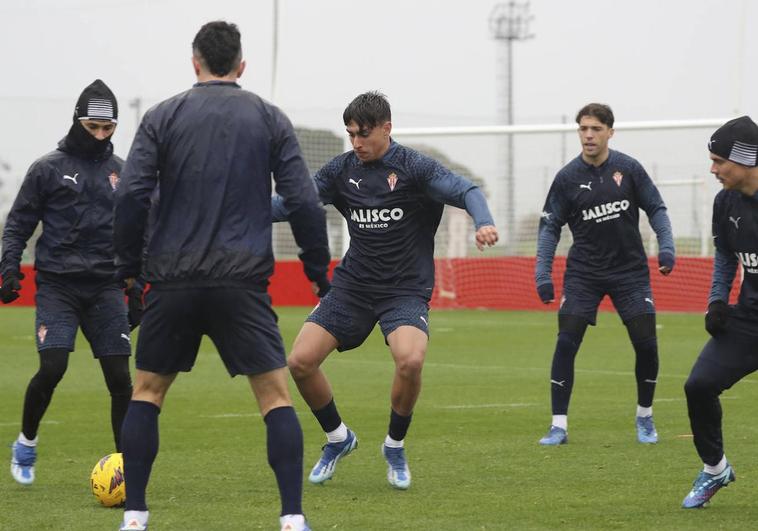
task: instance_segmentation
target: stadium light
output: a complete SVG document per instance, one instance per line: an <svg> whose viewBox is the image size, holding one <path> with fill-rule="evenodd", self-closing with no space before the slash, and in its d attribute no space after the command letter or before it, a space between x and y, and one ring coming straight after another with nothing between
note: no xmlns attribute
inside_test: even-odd
<svg viewBox="0 0 758 531"><path fill-rule="evenodd" d="M499 124L513 125L513 69L512 65L513 53L512 49L514 41L526 40L535 36L529 32L529 25L534 17L529 14L529 2L511 2L496 4L489 17L489 25L492 36L497 42L496 56L497 68L497 116ZM515 187L513 154L514 150L513 135L508 134L504 148L500 153L500 162L505 170L505 179L495 187L493 201L498 210L505 203L506 220L503 233L507 249L514 240L515 228L515 212L514 207ZM505 198L503 198L503 184L505 188Z"/></svg>

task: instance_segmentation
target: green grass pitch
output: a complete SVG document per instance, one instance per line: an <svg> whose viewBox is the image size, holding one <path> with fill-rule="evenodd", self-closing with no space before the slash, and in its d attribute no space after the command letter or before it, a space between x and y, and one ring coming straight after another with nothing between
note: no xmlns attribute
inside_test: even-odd
<svg viewBox="0 0 758 531"><path fill-rule="evenodd" d="M755 529L758 521L758 425L755 421L758 381L752 375L724 394L726 451L739 480L720 492L706 510L686 511L679 507L701 465L691 442L682 385L706 337L700 315L664 314L658 316L661 361L655 413L660 443L648 446L637 444L634 430L635 392L632 348L616 314L600 314L598 326L589 329L576 363L577 374L569 424L570 444L553 449L536 444L549 425L549 370L556 332L555 313L476 311L438 311L431 314L432 337L424 370L424 385L406 444L413 480L410 491L394 491L387 483L380 445L387 430L392 359L377 330L362 348L331 356L325 364L343 417L359 436L359 448L339 464L335 477L322 487L304 483L304 508L314 530L647 529ZM177 378L160 417L160 449L148 490L152 530L212 530L276 529L279 506L275 482L266 460L264 427L245 379L228 377L210 342L204 342L194 371ZM101 508L89 491L88 476L97 459L113 450L109 421L109 400L99 368L82 337L41 427L36 483L26 488L15 483L8 472L9 448L4 472L0 473L0 530L91 530L116 529L122 510ZM5 448L18 434L24 390L38 363L33 344L33 309L9 307L0 309L0 440ZM304 431L306 474L317 458L325 439L292 385ZM308 310L301 308L278 308L285 343L289 347Z"/></svg>

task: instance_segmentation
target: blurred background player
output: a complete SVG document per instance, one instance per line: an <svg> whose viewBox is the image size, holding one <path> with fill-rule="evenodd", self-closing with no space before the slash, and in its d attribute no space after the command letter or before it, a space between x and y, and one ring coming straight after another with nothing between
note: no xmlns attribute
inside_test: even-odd
<svg viewBox="0 0 758 531"><path fill-rule="evenodd" d="M7 304L18 298L23 276L20 270L21 254L40 220L44 229L36 244L35 261L37 291L35 333L40 366L28 385L24 401L21 432L12 447L11 474L18 483L29 484L34 481L38 428L56 387L66 371L70 352L74 350L77 328L81 328L101 366L111 398L111 419L116 448L119 449L120 429L132 391L128 362L131 351L129 332L141 318L141 290L136 287L128 291L131 311L128 317L121 284L115 281L114 253L112 236L113 198L123 161L113 154L111 139L117 125L118 111L116 97L99 78L84 89L77 102L71 127L56 149L37 160L29 169L6 221L2 241L0 299Z"/></svg>
<svg viewBox="0 0 758 531"><path fill-rule="evenodd" d="M192 63L198 81L192 88L156 105L145 114L130 150L116 202L114 230L120 275L128 279L143 271L151 286L136 354L135 391L122 428L127 502L121 530L146 530L148 517L145 491L158 448L158 416L165 397L178 372L192 369L203 334L211 337L230 375L242 374L248 378L267 429L268 460L277 478L282 504L280 523L283 530L307 530L301 504L303 442L301 429L289 395L284 348L267 288L274 264L271 236L271 176L291 215L290 221L309 280L324 285L329 261L325 218L290 121L280 110L235 83L245 70L238 27L220 20L204 25L194 37ZM156 188L160 214L151 218L144 266L141 262L146 220Z"/></svg>
<svg viewBox="0 0 758 531"><path fill-rule="evenodd" d="M595 325L598 306L605 295L609 295L626 328L636 354L635 372L637 385L636 429L639 443L656 443L657 437L652 415L652 405L659 366L654 303L650 282L648 263L639 230L639 209L644 209L657 236L659 249L658 260L660 273L668 276L674 267L675 255L671 226L664 203L657 189L639 162L623 153L608 149L608 142L613 135L614 115L607 105L591 103L581 109L576 116L582 153L559 171L550 188L540 220L535 277L538 295L544 304L552 303L555 297L552 276L553 260L563 225L567 223L574 238L567 259L558 319L559 331L551 369L552 422L548 432L539 442L545 446L567 443L567 415L574 379L574 361L588 324Z"/></svg>
<svg viewBox="0 0 758 531"><path fill-rule="evenodd" d="M712 162L711 171L724 187L714 198L712 225L715 251L713 275L705 326L711 337L703 348L685 385L688 409L694 444L704 466L683 502L683 508L700 508L721 488L735 480L735 474L724 453L722 431L722 412L719 397L722 392L758 369L758 127L748 115L726 122L712 135L708 145ZM742 266L743 276L737 305L728 306L729 295L739 262Z"/></svg>
<svg viewBox="0 0 758 531"><path fill-rule="evenodd" d="M377 92L367 92L356 97L344 111L342 118L354 149L335 158L315 174L314 178L322 203L334 205L347 221L351 245L334 273L332 288L308 317L294 343L287 363L300 392L326 434L327 440L322 455L310 473L309 480L317 485L331 478L338 460L357 447L356 434L345 426L337 410L330 385L320 366L332 351L352 349L362 345L378 321L395 363L388 434L380 449L388 464L388 482L397 489L409 489L411 478L404 450L404 441L421 387L421 376L428 340L428 310L434 282L434 238L445 204L465 208L474 221L476 244L480 250L497 242L498 234L484 196L474 184L450 171L434 160L393 141L390 105L385 96ZM276 220L286 218L288 209L275 197Z"/></svg>

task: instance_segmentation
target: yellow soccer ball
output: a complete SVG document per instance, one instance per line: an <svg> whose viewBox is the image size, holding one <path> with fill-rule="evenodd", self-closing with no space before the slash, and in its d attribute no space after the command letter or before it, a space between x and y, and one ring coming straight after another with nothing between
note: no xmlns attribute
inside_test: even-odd
<svg viewBox="0 0 758 531"><path fill-rule="evenodd" d="M93 469L90 478L91 488L94 495L103 506L112 507L123 505L126 498L125 484L123 470L123 457L121 453L113 453L106 456L99 460Z"/></svg>

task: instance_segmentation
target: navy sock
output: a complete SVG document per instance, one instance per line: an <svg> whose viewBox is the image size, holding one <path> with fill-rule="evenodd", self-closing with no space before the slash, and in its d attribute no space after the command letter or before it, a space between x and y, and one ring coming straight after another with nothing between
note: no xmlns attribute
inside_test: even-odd
<svg viewBox="0 0 758 531"><path fill-rule="evenodd" d="M333 398L326 406L318 410L312 410L312 412L321 426L323 431L327 433L331 432L338 428L342 422L342 420L338 412Z"/></svg>
<svg viewBox="0 0 758 531"><path fill-rule="evenodd" d="M279 488L282 506L281 515L290 514L302 514L303 441L303 437L300 425L293 407L279 407L268 412L264 418L267 428L267 441L268 461L275 474Z"/></svg>
<svg viewBox="0 0 758 531"><path fill-rule="evenodd" d="M634 343L633 344L636 356L635 371L638 395L638 405L644 407L651 407L656 387L659 362L657 343L657 339L654 337L643 341Z"/></svg>
<svg viewBox="0 0 758 531"><path fill-rule="evenodd" d="M400 441L404 439L409 428L412 418L412 414L408 416L401 416L393 410L391 410L389 427L388 431L389 437L397 441Z"/></svg>
<svg viewBox="0 0 758 531"><path fill-rule="evenodd" d="M121 446L124 458L124 474L126 486L126 510L144 511L148 510L145 499L145 493L151 470L158 451L159 444L158 419L160 408L151 402L132 400L129 405L122 427Z"/></svg>
<svg viewBox="0 0 758 531"><path fill-rule="evenodd" d="M567 415L569 403L573 386L574 374L574 364L575 358L582 340L577 340L576 336L565 332L559 332L558 338L552 363L551 374L551 391L552 415Z"/></svg>

